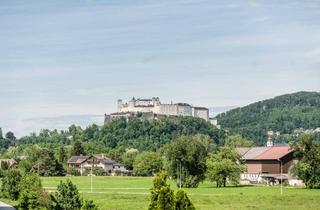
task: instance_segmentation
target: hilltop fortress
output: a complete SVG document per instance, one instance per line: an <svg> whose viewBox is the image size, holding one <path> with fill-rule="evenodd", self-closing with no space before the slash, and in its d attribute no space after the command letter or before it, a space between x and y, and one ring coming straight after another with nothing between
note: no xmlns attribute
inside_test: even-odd
<svg viewBox="0 0 320 210"><path fill-rule="evenodd" d="M163 104L158 97L154 97L151 99L137 99L133 98L129 101L124 103L121 99L118 100L117 105L117 112L109 114L110 115L105 115L105 121L106 123L115 118L124 117L128 119L135 117L141 117L145 119L154 119L163 116L191 116L201 118L207 121L211 121L209 117L209 109L204 107L196 107L186 103L177 103Z"/></svg>

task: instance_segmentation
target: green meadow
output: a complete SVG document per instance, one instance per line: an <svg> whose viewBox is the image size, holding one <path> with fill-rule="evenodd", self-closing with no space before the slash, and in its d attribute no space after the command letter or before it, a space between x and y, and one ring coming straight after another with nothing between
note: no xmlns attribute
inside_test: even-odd
<svg viewBox="0 0 320 210"><path fill-rule="evenodd" d="M246 186L219 188L214 187L213 183L203 182L198 188L192 189L185 189L188 193L194 204L198 210L204 210L221 209L225 210L260 209L266 210L270 209L285 210L300 210L304 209L309 210L320 209L320 190L312 190L301 188L284 187L282 196L280 193L280 188L277 186L272 187L268 186ZM77 186L84 198L94 200L102 210L136 210L147 209L149 201L149 190L152 185L152 177L92 177L92 192L91 189L91 177L69 177ZM49 191L54 191L61 180L67 179L67 177L49 177L42 179L43 186ZM173 181L169 181L174 191L178 190Z"/></svg>

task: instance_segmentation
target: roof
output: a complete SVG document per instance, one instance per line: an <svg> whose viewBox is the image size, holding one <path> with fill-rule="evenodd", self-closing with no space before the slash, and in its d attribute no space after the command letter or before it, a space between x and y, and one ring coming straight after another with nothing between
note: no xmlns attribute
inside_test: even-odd
<svg viewBox="0 0 320 210"><path fill-rule="evenodd" d="M177 103L174 105L183 106L192 106L190 104L186 103Z"/></svg>
<svg viewBox="0 0 320 210"><path fill-rule="evenodd" d="M67 163L72 164L72 163L75 164L79 164L83 162L92 156L72 156L67 162Z"/></svg>
<svg viewBox="0 0 320 210"><path fill-rule="evenodd" d="M242 157L242 159L247 160L278 160L289 154L293 152L293 150L289 147L291 146L273 146L271 147L254 147L250 148L246 147L236 148L236 150Z"/></svg>
<svg viewBox="0 0 320 210"><path fill-rule="evenodd" d="M194 107L194 109L203 110L207 110L209 109L205 107L201 107L197 106L199 107Z"/></svg>
<svg viewBox="0 0 320 210"><path fill-rule="evenodd" d="M109 158L106 158L100 161L103 163L106 164L114 164L115 162L115 161Z"/></svg>

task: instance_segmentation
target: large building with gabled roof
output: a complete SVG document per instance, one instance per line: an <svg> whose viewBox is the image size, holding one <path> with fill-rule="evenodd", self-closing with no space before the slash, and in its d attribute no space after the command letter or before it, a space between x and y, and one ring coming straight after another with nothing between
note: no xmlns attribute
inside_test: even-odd
<svg viewBox="0 0 320 210"><path fill-rule="evenodd" d="M239 153L247 168L247 171L241 175L241 181L247 181L253 183L268 183L266 184L275 183L279 183L284 180L288 180L290 184L295 185L300 185L303 183L296 178L290 173L290 169L296 164L298 160L294 156L294 151L288 145L282 146L275 146L271 145L264 147L244 147L236 148L236 151Z"/></svg>

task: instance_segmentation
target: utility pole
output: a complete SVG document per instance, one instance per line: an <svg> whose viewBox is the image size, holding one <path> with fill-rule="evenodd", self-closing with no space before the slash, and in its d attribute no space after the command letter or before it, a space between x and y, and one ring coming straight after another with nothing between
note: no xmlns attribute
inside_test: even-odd
<svg viewBox="0 0 320 210"><path fill-rule="evenodd" d="M181 163L181 159L180 161L180 188L181 190L182 180L182 176L181 178L182 174L182 170Z"/></svg>
<svg viewBox="0 0 320 210"><path fill-rule="evenodd" d="M283 193L283 181L282 172L283 174L282 167L282 162L280 159L280 165L281 169L280 167L281 173L281 196Z"/></svg>

